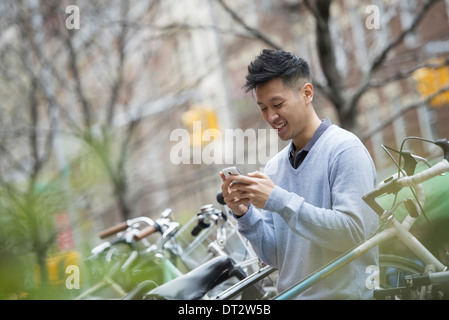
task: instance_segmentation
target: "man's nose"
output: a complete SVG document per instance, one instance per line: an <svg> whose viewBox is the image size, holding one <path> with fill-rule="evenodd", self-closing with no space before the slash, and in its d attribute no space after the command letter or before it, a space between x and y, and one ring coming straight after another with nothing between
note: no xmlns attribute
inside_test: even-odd
<svg viewBox="0 0 449 320"><path fill-rule="evenodd" d="M277 112L275 111L277 110L269 109L268 110L268 121L272 123L273 122L278 118L279 118L279 116Z"/></svg>

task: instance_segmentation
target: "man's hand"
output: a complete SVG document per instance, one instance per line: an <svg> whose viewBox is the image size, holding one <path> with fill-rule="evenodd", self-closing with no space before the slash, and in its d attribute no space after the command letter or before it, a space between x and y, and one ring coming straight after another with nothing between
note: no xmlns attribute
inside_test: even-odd
<svg viewBox="0 0 449 320"><path fill-rule="evenodd" d="M224 200L232 211L239 216L245 214L247 211L250 203L259 208L263 208L271 193L275 186L270 177L260 172L257 171L252 173L248 173L248 176L240 175L234 175L226 179L222 173L220 174L223 180L222 189ZM238 181L243 183L234 183Z"/></svg>
<svg viewBox="0 0 449 320"><path fill-rule="evenodd" d="M242 199L240 196L240 192L236 191L231 188L231 184L233 180L233 176L226 179L225 175L220 171L220 175L223 181L221 188L222 188L222 192L224 200L227 205L232 211L236 216L242 216L248 211L250 203L250 199Z"/></svg>

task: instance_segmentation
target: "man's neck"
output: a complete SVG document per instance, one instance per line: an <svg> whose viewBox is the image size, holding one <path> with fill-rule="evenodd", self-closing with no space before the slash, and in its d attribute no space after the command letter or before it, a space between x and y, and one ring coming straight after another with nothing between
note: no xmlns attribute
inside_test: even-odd
<svg viewBox="0 0 449 320"><path fill-rule="evenodd" d="M312 118L312 120L301 135L293 140L293 144L294 144L296 149L294 153L297 153L306 146L322 122L316 114Z"/></svg>

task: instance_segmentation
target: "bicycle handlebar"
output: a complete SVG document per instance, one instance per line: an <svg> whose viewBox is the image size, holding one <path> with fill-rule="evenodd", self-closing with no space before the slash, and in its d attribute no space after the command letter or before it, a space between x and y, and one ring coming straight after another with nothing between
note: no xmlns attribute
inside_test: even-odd
<svg viewBox="0 0 449 320"><path fill-rule="evenodd" d="M438 163L430 168L423 171L412 176L403 177L398 179L397 182L403 186L407 186L416 185L424 182L425 181L437 176L441 174L449 171L449 161L446 159L444 159Z"/></svg>
<svg viewBox="0 0 449 320"><path fill-rule="evenodd" d="M419 173L409 176L398 178L391 178L387 179L385 184L381 185L377 188L363 196L362 199L381 217L385 211L376 201L376 198L382 195L387 194L395 194L400 191L403 187L412 186L417 186L425 181L437 176L445 172L449 172L449 161L445 158L435 165ZM417 198L420 199L420 202L424 200L423 191L417 187Z"/></svg>
<svg viewBox="0 0 449 320"><path fill-rule="evenodd" d="M136 224L144 223L149 225L138 232L133 238L136 240L140 240L145 237L156 231L161 231L161 226L150 218L142 216L122 222L99 233L99 237L102 239L117 233L125 230L129 227L131 227Z"/></svg>
<svg viewBox="0 0 449 320"><path fill-rule="evenodd" d="M209 228L211 224L206 222L202 219L200 220L199 220L197 224L191 231L191 235L195 237L204 229Z"/></svg>
<svg viewBox="0 0 449 320"><path fill-rule="evenodd" d="M140 240L146 237L147 236L151 235L151 234L160 230L160 226L159 225L155 223L156 224L147 227L141 230L138 234L134 235L134 239L136 240Z"/></svg>
<svg viewBox="0 0 449 320"><path fill-rule="evenodd" d="M127 229L129 225L128 226L128 221L124 221L112 227L106 229L99 233L100 240L101 239L103 239L118 232L123 231Z"/></svg>

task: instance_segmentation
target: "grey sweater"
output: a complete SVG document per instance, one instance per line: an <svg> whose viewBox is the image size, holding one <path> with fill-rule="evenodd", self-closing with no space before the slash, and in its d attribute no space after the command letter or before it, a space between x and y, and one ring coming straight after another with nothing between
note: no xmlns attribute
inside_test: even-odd
<svg viewBox="0 0 449 320"><path fill-rule="evenodd" d="M280 270L277 285L279 293L285 290L372 235L377 229L377 216L362 200L363 195L374 188L376 184L376 172L370 155L359 139L351 133L333 124L325 131L312 148L303 163L295 170L288 161L289 145L266 164L265 173L270 176L276 185L262 211L251 205L247 213L238 219L239 230L251 243L256 252L264 262ZM372 299L372 290L366 288L367 266L377 265L377 249L372 249L302 293L297 299Z"/></svg>

